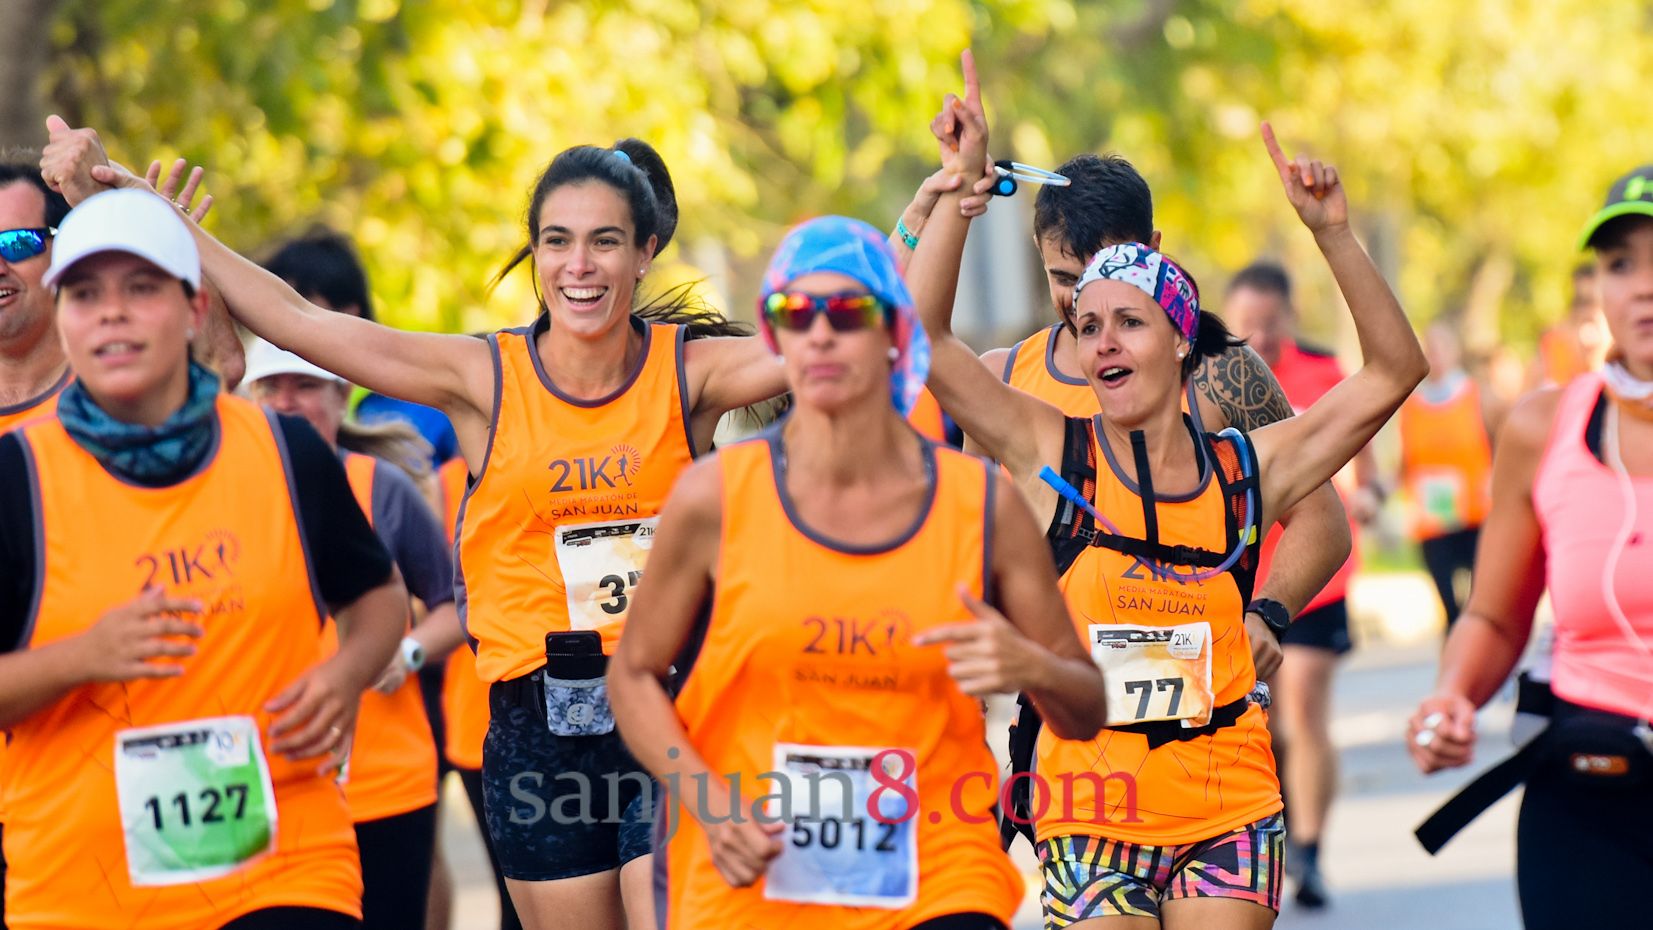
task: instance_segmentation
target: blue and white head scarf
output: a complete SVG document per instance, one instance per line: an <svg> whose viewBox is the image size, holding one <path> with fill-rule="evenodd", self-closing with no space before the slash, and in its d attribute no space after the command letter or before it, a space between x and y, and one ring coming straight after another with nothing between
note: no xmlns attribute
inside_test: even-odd
<svg viewBox="0 0 1653 930"><path fill-rule="evenodd" d="M930 366L931 344L916 316L913 300L884 236L866 222L841 216L827 216L809 220L793 228L777 249L766 271L759 307L770 295L783 291L792 281L815 272L835 272L853 279L894 310L890 333L898 355L891 374L892 403L903 416L910 413L925 383ZM761 332L772 349L776 345L773 333L761 309L758 315Z"/></svg>

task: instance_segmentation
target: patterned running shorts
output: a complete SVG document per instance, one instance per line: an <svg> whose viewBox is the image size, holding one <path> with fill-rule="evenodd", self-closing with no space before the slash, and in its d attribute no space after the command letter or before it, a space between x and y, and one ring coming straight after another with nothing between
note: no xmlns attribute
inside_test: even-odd
<svg viewBox="0 0 1653 930"><path fill-rule="evenodd" d="M1084 919L1114 916L1159 917L1162 901L1188 897L1219 897L1250 901L1279 911L1285 830L1283 815L1278 813L1228 833L1196 843L1170 846L1148 846L1089 836L1059 836L1037 845L1043 879L1041 899L1046 930L1065 927Z"/></svg>

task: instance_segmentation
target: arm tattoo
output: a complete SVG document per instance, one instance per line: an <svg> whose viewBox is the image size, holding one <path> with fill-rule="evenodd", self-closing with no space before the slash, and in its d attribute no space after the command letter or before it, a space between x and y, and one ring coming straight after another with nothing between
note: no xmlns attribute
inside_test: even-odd
<svg viewBox="0 0 1653 930"><path fill-rule="evenodd" d="M1204 359L1193 376L1196 389L1219 408L1230 426L1247 432L1292 416L1294 412L1276 378L1255 350L1243 345L1230 348L1219 356Z"/></svg>

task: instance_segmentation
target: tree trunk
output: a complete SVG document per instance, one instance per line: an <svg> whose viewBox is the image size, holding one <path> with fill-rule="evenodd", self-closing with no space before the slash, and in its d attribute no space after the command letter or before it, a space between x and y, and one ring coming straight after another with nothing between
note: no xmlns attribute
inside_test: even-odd
<svg viewBox="0 0 1653 930"><path fill-rule="evenodd" d="M45 143L44 118L41 96L50 48L50 28L61 0L5 0L0 6L0 90L0 149L15 147L37 147Z"/></svg>

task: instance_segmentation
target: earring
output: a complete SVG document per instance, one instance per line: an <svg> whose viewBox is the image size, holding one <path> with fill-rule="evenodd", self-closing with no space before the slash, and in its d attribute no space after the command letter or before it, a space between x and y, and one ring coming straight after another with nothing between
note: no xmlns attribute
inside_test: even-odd
<svg viewBox="0 0 1653 930"><path fill-rule="evenodd" d="M639 279L644 278L647 272L647 268L638 270L637 275Z"/></svg>
<svg viewBox="0 0 1653 930"><path fill-rule="evenodd" d="M1187 349L1179 349L1177 353L1177 358L1181 360L1185 359L1187 353Z"/></svg>
<svg viewBox="0 0 1653 930"><path fill-rule="evenodd" d="M191 341L191 342L195 339L196 335L195 331L191 328L192 329L186 329L186 341Z"/></svg>
<svg viewBox="0 0 1653 930"><path fill-rule="evenodd" d="M888 351L888 357L890 361L895 362L899 360L901 355L900 350L892 346Z"/></svg>

